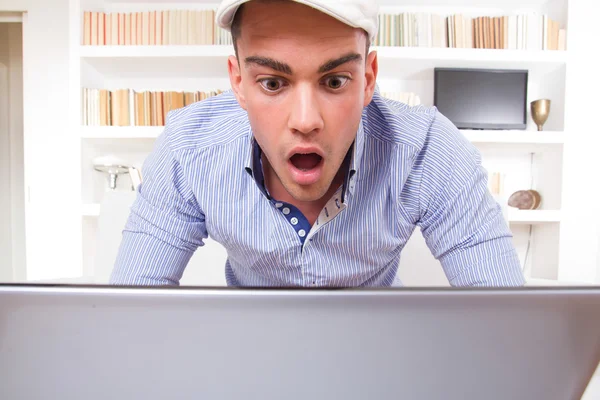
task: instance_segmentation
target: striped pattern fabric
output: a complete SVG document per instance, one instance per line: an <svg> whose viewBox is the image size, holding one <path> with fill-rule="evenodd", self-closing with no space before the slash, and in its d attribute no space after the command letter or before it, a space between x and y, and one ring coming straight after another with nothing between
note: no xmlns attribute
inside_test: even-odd
<svg viewBox="0 0 600 400"><path fill-rule="evenodd" d="M188 261L195 251L201 251L207 236L223 245L229 254L224 269L227 284L233 286L334 286L338 287L403 285L396 277L402 250L416 227L420 228L430 250L439 261L452 286L520 286L525 282L509 229L487 187L487 177L477 150L435 107L409 106L383 97L376 91L372 103L364 109L348 168L348 179L327 204L316 222L302 238L276 199L270 199L255 178L254 163L255 145L247 115L230 91L169 113L165 128L143 167L144 177L123 233L122 241L110 280L111 284L144 285L178 285Z"/></svg>

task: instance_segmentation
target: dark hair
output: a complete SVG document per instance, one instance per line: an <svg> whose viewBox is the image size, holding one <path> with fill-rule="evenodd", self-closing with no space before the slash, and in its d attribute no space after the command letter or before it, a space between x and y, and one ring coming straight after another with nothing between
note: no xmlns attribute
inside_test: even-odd
<svg viewBox="0 0 600 400"><path fill-rule="evenodd" d="M242 4L238 9L235 14L230 28L231 31L232 41L236 57L239 63L237 48L237 40L241 35L241 20L243 12L244 4ZM369 53L370 47L370 42L368 36L365 31L366 40L366 44L365 61Z"/></svg>

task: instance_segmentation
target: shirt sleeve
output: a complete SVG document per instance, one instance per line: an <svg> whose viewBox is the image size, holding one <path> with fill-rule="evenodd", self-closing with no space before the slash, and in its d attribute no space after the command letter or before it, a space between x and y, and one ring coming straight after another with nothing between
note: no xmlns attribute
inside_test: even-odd
<svg viewBox="0 0 600 400"><path fill-rule="evenodd" d="M204 215L196 201L182 168L181 161L177 159L169 144L169 126L156 141L155 148L145 161L143 168L143 180L138 188L138 192L122 235L122 239L109 283L116 285L178 285L186 266L197 247L203 245L207 234Z"/></svg>
<svg viewBox="0 0 600 400"><path fill-rule="evenodd" d="M420 221L418 222L425 240L434 257L439 260L449 281L452 286L520 286L524 284L524 278L517 253L512 241L512 234L503 216L500 205L495 201L488 189L487 182L487 172L481 164L481 157L478 151L445 116L438 112L430 128L423 155L423 169L420 186Z"/></svg>

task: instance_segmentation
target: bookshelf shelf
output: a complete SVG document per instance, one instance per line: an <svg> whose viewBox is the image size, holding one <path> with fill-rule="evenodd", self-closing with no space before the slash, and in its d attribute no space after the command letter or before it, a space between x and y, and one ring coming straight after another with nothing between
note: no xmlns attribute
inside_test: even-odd
<svg viewBox="0 0 600 400"><path fill-rule="evenodd" d="M561 210L518 210L509 208L508 215L508 220L510 224L528 224L526 225L536 224L557 223L561 221Z"/></svg>
<svg viewBox="0 0 600 400"><path fill-rule="evenodd" d="M226 45L167 45L165 46L80 46L79 51L80 58L100 73L111 76L128 76L132 74L147 74L153 76L163 76L165 69L179 76L192 77L208 75L226 77L226 58L234 54L233 47ZM380 64L381 76L393 75L397 79L409 79L417 74L432 70L436 67L528 69L530 74L543 75L555 71L566 64L569 52L546 50L542 51L417 47L377 46L372 49L377 51Z"/></svg>
<svg viewBox="0 0 600 400"><path fill-rule="evenodd" d="M560 65L566 63L568 51L542 50L525 50L491 49L453 48L419 47L383 46L377 46L372 48L378 51L378 55L386 59L405 59L443 61L480 62L528 63L534 65L553 64Z"/></svg>
<svg viewBox="0 0 600 400"><path fill-rule="evenodd" d="M528 70L530 75L545 75L558 70L566 64L568 57L568 51L548 51L481 49L445 48L409 47L378 46L373 49L378 51L378 58L380 62L380 74L385 75L395 74L398 79L413 79L420 76L425 72L426 76L433 75L433 69L437 67L442 68L476 68L499 69L521 69Z"/></svg>
<svg viewBox="0 0 600 400"><path fill-rule="evenodd" d="M163 132L164 126L89 126L84 126L81 130L81 135L82 139L155 139Z"/></svg>
<svg viewBox="0 0 600 400"><path fill-rule="evenodd" d="M471 61L516 62L542 64L564 64L567 60L568 51L542 50L538 51L530 50L484 49L473 49L451 48L393 46L392 46L372 46L372 50L377 50L379 57L387 59L405 59L443 61L448 60ZM81 58L124 58L141 57L164 58L199 57L217 58L230 56L234 54L233 46L227 45L169 45L127 46L123 45L105 46L91 46L81 45L78 50Z"/></svg>
<svg viewBox="0 0 600 400"><path fill-rule="evenodd" d="M149 58L187 58L192 57L213 58L226 57L234 54L233 47L228 45L169 45L127 46L123 45L105 46L91 46L81 45L79 49L80 58L136 58L140 57Z"/></svg>
<svg viewBox="0 0 600 400"><path fill-rule="evenodd" d="M473 143L498 144L564 144L564 132L559 132L515 131L499 131L495 130L489 131L484 130L478 131L461 130L464 136ZM154 139L160 135L165 127L162 126L83 126L81 129L81 139Z"/></svg>
<svg viewBox="0 0 600 400"><path fill-rule="evenodd" d="M540 132L536 131L518 131L514 130L500 131L496 130L488 131L484 130L480 131L461 130L464 136L473 143L492 144L564 144L565 140L564 132L544 131Z"/></svg>

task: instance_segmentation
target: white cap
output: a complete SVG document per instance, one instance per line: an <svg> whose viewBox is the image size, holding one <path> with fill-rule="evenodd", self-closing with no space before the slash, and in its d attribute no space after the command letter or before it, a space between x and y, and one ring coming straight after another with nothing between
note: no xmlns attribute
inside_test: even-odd
<svg viewBox="0 0 600 400"><path fill-rule="evenodd" d="M363 29L368 33L370 42L373 42L378 30L378 5L377 0L292 0L300 3L309 6L333 17L350 26ZM239 6L251 0L222 0L216 12L216 23L223 29L229 30L235 14Z"/></svg>

